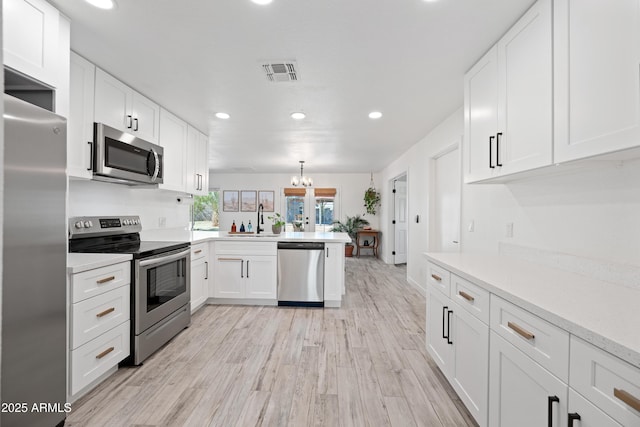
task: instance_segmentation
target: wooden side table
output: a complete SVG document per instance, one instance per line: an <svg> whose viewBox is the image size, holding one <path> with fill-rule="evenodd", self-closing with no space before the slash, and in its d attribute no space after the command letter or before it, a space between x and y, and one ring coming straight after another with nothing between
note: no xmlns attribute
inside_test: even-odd
<svg viewBox="0 0 640 427"><path fill-rule="evenodd" d="M372 249L373 253L373 256L378 257L378 249L380 237L381 232L377 230L359 230L356 235L356 256L359 257L361 248ZM364 245L364 240L369 241L369 245ZM366 239L368 237L371 239Z"/></svg>

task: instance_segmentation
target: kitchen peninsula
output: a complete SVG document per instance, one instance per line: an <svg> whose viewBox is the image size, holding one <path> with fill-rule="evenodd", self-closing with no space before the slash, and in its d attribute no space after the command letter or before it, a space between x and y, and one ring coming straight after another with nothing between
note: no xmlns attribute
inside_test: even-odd
<svg viewBox="0 0 640 427"><path fill-rule="evenodd" d="M226 232L206 231L192 231L180 229L143 230L142 237L146 240L157 240L190 241L192 246L191 261L191 307L192 313L207 304L277 305L277 276L278 254L277 247L279 242L311 242L324 243L324 307L340 307L342 296L345 292L344 267L344 245L352 241L347 233L323 232L287 232L277 235L268 233L260 234L230 234Z"/></svg>

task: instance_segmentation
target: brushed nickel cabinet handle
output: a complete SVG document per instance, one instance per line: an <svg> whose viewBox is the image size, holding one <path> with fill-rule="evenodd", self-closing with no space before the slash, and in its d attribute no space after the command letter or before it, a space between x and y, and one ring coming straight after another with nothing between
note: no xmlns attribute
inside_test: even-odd
<svg viewBox="0 0 640 427"><path fill-rule="evenodd" d="M614 388L614 396L629 406L637 411L640 411L640 400L628 392L622 389Z"/></svg>
<svg viewBox="0 0 640 427"><path fill-rule="evenodd" d="M508 322L507 325L510 328L523 337L528 340L531 340L535 338L534 334L524 329L518 325L512 322Z"/></svg>
<svg viewBox="0 0 640 427"><path fill-rule="evenodd" d="M100 359L104 357L108 354L114 350L114 347L109 347L109 348L105 350L97 355L96 354L96 359Z"/></svg>
<svg viewBox="0 0 640 427"><path fill-rule="evenodd" d="M198 254L202 252L202 250L198 250L194 251L194 254Z"/></svg>
<svg viewBox="0 0 640 427"><path fill-rule="evenodd" d="M243 259L239 258L218 258L219 261L243 261Z"/></svg>
<svg viewBox="0 0 640 427"><path fill-rule="evenodd" d="M111 281L115 280L115 276L111 276L109 277L105 277L107 278L100 279L95 282L98 284L103 284L108 282Z"/></svg>
<svg viewBox="0 0 640 427"><path fill-rule="evenodd" d="M476 299L474 297L463 291L459 291L459 295L463 297L465 299L470 302L472 302Z"/></svg>
<svg viewBox="0 0 640 427"><path fill-rule="evenodd" d="M107 309L97 314L96 313L96 317L100 318L105 316L110 313L115 311L115 308L113 307L111 307Z"/></svg>
<svg viewBox="0 0 640 427"><path fill-rule="evenodd" d="M431 277L435 280L439 282L443 281L441 280L443 279L439 276L435 274L431 274Z"/></svg>

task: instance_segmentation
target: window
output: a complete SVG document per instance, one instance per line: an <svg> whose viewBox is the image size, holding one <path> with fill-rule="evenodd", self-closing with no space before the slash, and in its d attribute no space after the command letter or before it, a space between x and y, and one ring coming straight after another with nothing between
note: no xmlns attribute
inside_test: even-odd
<svg viewBox="0 0 640 427"><path fill-rule="evenodd" d="M331 230L333 225L334 215L334 197L315 197L315 216L316 220L315 229L316 232L325 232Z"/></svg>
<svg viewBox="0 0 640 427"><path fill-rule="evenodd" d="M192 215L192 230L217 231L219 230L219 190L211 190L207 196L194 196L194 199L191 211Z"/></svg>

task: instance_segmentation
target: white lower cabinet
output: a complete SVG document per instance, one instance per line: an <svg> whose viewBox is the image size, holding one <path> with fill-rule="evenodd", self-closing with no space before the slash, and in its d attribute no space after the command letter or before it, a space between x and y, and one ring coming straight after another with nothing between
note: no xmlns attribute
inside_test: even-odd
<svg viewBox="0 0 640 427"><path fill-rule="evenodd" d="M191 246L191 312L193 313L203 306L207 300L208 296L209 282L209 246L207 242Z"/></svg>
<svg viewBox="0 0 640 427"><path fill-rule="evenodd" d="M340 243L325 243L324 277L324 300L326 301L339 302L344 291L344 244Z"/></svg>
<svg viewBox="0 0 640 427"><path fill-rule="evenodd" d="M469 310L475 297L465 292L469 307L463 307L444 295L440 288L430 284L428 288L426 325L427 337L427 350L454 388L463 402L478 424L482 427L487 425L488 362L489 348L489 327Z"/></svg>
<svg viewBox="0 0 640 427"><path fill-rule="evenodd" d="M70 275L69 314L69 360L70 386L69 395L76 399L80 392L88 391L89 387L97 385L95 381L111 370L116 368L119 362L130 355L130 262L125 262L85 271Z"/></svg>
<svg viewBox="0 0 640 427"><path fill-rule="evenodd" d="M570 388L569 392L568 427L620 427L623 426L615 421L592 403L587 400L574 390Z"/></svg>
<svg viewBox="0 0 640 427"><path fill-rule="evenodd" d="M491 331L490 356L489 413L489 425L493 427L538 427L543 426L558 427L567 425L567 400L568 386L563 382L493 331Z"/></svg>
<svg viewBox="0 0 640 427"><path fill-rule="evenodd" d="M277 251L276 242L224 242L216 242L213 264L215 275L213 287L213 297L224 299L256 299L275 300L277 296Z"/></svg>

